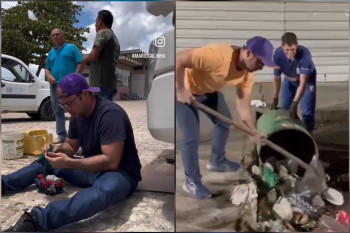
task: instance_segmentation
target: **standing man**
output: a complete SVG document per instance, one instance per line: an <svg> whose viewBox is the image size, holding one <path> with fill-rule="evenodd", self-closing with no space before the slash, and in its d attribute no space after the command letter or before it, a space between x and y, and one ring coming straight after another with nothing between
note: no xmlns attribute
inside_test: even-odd
<svg viewBox="0 0 350 233"><path fill-rule="evenodd" d="M252 72L262 69L264 65L271 67L275 66L272 59L273 47L270 41L262 37L257 36L248 40L246 46L240 47L236 47L226 44L212 44L201 48L185 50L177 53L176 60L176 84L177 90L176 115L180 128L183 133L183 138L181 146L182 159L186 177L186 181L183 187L185 191L195 198L207 198L211 197L211 192L202 184L198 161L199 135L199 122L198 109L191 105L191 101L195 99L224 115L231 118L231 114L222 94L218 91L225 86L236 86L237 99L236 106L238 112L244 126L256 134L249 138L255 143L260 143L263 137L256 129L251 111L250 102L250 96L252 88L254 82ZM212 143L212 153L207 168L212 171L222 172L231 171L236 171L240 165L227 159L225 153L226 144L229 134L230 125L208 114L207 115L215 125Z"/></svg>
<svg viewBox="0 0 350 233"><path fill-rule="evenodd" d="M57 91L59 102L71 115L67 140L54 148L54 152L45 153L45 159L54 167L53 174L75 185L84 188L68 199L49 203L46 207L36 206L29 213L25 211L17 223L5 231L10 232L31 232L42 231L47 232L52 229L91 217L109 206L130 196L136 189L141 177L140 173L141 167L135 142L131 123L126 112L117 104L104 98L100 98L91 94L99 91L99 88L90 88L82 74L74 73L64 77L58 86ZM43 172L44 166L39 161L35 162L9 175L1 176L2 194L11 191L18 192L33 184L37 175ZM84 158L77 158L73 156L81 145Z"/></svg>
<svg viewBox="0 0 350 233"><path fill-rule="evenodd" d="M90 62L90 74L89 81L90 85L99 87L102 90L97 95L108 99L113 101L114 97L117 92L117 78L115 73L116 69L117 62L120 54L120 45L118 40L114 33L111 29L113 21L113 16L110 11L106 10L102 10L98 12L95 24L96 31L97 33L92 50L90 54L83 58L81 65L79 67L77 72L81 73L83 70L86 63Z"/></svg>
<svg viewBox="0 0 350 233"><path fill-rule="evenodd" d="M50 98L53 112L54 112L56 120L56 132L58 136L54 141L54 144L61 143L65 141L67 135L67 131L65 125L65 112L63 108L59 107L58 100L56 92L57 90L57 86L60 82L62 78L68 74L73 73L76 71L78 65L82 60L82 56L78 48L74 44L66 43L65 40L65 34L63 30L58 28L51 31L51 38L55 46L49 53L46 63L45 70L45 74L47 79L50 84Z"/></svg>
<svg viewBox="0 0 350 233"><path fill-rule="evenodd" d="M305 47L298 44L296 35L291 32L286 32L282 37L282 46L275 51L274 60L277 65L274 70L274 93L273 102L271 108L274 109L278 106L278 100L281 84L281 74L283 73L285 77L282 84L282 108L289 109L291 117L298 120L297 109L299 102L301 103L302 119L308 131L311 132L314 130L316 94L316 69L312 60L310 51Z"/></svg>

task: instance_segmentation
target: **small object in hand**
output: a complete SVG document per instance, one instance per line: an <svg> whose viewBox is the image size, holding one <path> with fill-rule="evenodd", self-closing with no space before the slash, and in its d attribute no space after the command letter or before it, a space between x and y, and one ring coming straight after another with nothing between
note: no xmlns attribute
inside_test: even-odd
<svg viewBox="0 0 350 233"><path fill-rule="evenodd" d="M49 149L45 150L44 155L49 156L50 158L49 152L53 152L54 147L51 143L49 146Z"/></svg>

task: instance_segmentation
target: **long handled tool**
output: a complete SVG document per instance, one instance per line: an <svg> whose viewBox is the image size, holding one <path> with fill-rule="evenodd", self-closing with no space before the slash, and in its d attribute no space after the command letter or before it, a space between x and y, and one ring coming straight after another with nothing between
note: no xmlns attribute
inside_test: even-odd
<svg viewBox="0 0 350 233"><path fill-rule="evenodd" d="M246 133L251 136L255 135L254 134L253 132L246 127L244 127L235 123L229 118L215 111L203 104L193 99L192 104L198 108L208 113L225 122ZM295 162L306 170L308 170L312 171L316 174L320 174L319 173L316 168L310 166L300 159L271 141L267 139L263 139L263 143L286 157L289 159L294 160Z"/></svg>

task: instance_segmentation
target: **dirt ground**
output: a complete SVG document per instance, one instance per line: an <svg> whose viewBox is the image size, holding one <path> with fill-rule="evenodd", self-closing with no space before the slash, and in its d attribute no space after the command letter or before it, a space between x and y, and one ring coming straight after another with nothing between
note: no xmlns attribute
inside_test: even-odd
<svg viewBox="0 0 350 233"><path fill-rule="evenodd" d="M199 160L203 183L214 193L213 198L202 200L191 198L182 188L185 178L180 151L180 143L176 143L176 231L180 232L185 231L220 231L218 232L239 231L245 232L254 231L248 226L257 221L253 218L250 211L241 206L234 206L230 200L230 195L234 186L246 180L248 176L246 171L242 169L237 172L217 173L219 172L210 172L206 169L206 165L210 157L211 141L203 141L200 146L199 153ZM318 145L320 152L320 158L330 164L326 171L332 176L341 173L349 173L349 131L348 112L349 106L348 83L332 83L330 84L319 84L318 87L316 115L316 129L314 133L314 137ZM247 136L236 130L232 130L229 137L226 150L228 158L239 163L245 155L250 154L254 150L254 146L249 140ZM259 84L255 86L252 99L262 99L268 103L272 96L271 85L267 84L261 84L262 88L259 92L260 86ZM349 211L349 195L348 191L342 191L345 201L343 205L336 208ZM233 90L224 90L226 101L233 104ZM237 122L237 114L232 106L233 119Z"/></svg>
<svg viewBox="0 0 350 233"><path fill-rule="evenodd" d="M124 232L165 232L174 231L174 194L170 193L136 191L131 197L126 200L116 204L112 205L98 214L86 220L64 226L54 230L60 232L113 232L117 231ZM166 143L153 139L147 128L146 100L140 100L136 101L123 101L117 102L127 111L133 127L136 145L138 150L140 159L143 166L150 164L158 165L167 164L166 159L170 158L174 159L174 144L170 143ZM22 214L25 208L31 209L33 207L38 205L44 207L50 202L69 198L81 189L69 184L65 189L64 193L53 196L48 196L38 193L36 186L32 186L22 192L3 196L1 200L1 229L6 229L16 222ZM2 132L7 131L30 129L46 129L56 137L55 132L55 122L34 121L25 114L15 113L13 114L2 114ZM22 158L13 160L2 160L1 175L5 175L15 171L22 167L27 165L37 158L26 155ZM68 128L68 119L66 123Z"/></svg>

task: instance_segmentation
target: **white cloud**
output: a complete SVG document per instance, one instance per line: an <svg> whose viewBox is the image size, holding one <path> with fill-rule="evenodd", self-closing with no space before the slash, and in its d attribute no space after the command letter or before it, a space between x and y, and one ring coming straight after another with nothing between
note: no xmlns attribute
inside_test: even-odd
<svg viewBox="0 0 350 233"><path fill-rule="evenodd" d="M90 33L86 33L85 35L88 40L84 45L88 51L83 51L88 53L91 51L96 34L94 22L98 11L104 9L109 10L113 14L114 20L112 28L118 39L121 46L121 50L138 49L148 52L149 45L154 38L173 27L172 22L172 13L166 17L160 16L154 16L146 11L146 2L78 2L79 4L84 5L83 11L91 15L93 20L93 24L89 25L90 29Z"/></svg>
<svg viewBox="0 0 350 233"><path fill-rule="evenodd" d="M122 1L118 2L90 1L82 2L73 2L84 6L82 11L90 16L91 23L88 27L90 28L90 33L84 33L88 41L83 44L86 49L83 53L88 53L91 51L96 34L94 22L98 11L104 9L109 10L113 14L114 20L112 27L112 29L116 35L121 45L121 50L138 49L148 52L149 45L153 39L169 29L173 28L172 21L172 13L165 17L161 16L154 16L147 12L146 7L146 2L126 2ZM17 5L17 2L11 1L7 1L5 2L1 2L3 8L8 8Z"/></svg>

